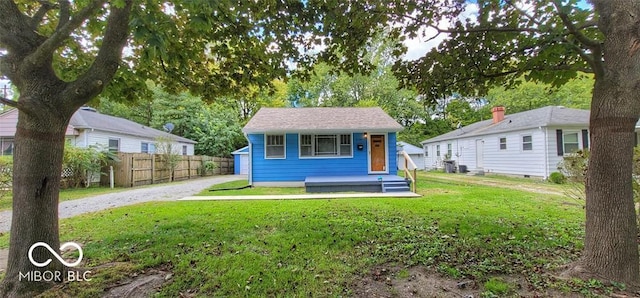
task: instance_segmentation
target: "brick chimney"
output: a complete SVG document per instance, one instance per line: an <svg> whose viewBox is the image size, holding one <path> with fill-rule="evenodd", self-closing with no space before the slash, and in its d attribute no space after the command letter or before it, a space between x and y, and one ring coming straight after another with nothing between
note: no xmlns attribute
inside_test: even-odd
<svg viewBox="0 0 640 298"><path fill-rule="evenodd" d="M503 120L504 120L505 111L505 107L502 106L492 107L493 124L498 123Z"/></svg>

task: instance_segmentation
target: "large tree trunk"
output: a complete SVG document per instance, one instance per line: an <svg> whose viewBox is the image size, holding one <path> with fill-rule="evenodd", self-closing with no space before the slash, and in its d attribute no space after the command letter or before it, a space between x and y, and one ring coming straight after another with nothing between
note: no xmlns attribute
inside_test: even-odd
<svg viewBox="0 0 640 298"><path fill-rule="evenodd" d="M640 114L640 32L637 27L640 22L640 7L630 1L601 1L593 1L600 15L599 28L605 35L603 68L596 70L596 81L593 94L590 123L591 147L586 186L586 227L585 244L582 265L602 279L623 282L636 287L640 281L638 246L638 234L632 187L632 169L635 125Z"/></svg>
<svg viewBox="0 0 640 298"><path fill-rule="evenodd" d="M31 264L28 255L29 248L36 242L45 242L57 251L60 246L58 224L58 205L65 132L70 116L59 114L58 110L43 105L35 114L20 112L15 140L14 160L19 161L14 163L13 176L13 213L10 238L9 261L5 278L0 286L0 297L27 297L40 292L44 289L51 286L51 282L31 281L23 276L35 271L41 271L60 272L60 278L64 277L65 272L62 264L55 259L48 250L39 247L33 251L33 259L38 262L43 262L49 259L53 260L47 267L39 268Z"/></svg>

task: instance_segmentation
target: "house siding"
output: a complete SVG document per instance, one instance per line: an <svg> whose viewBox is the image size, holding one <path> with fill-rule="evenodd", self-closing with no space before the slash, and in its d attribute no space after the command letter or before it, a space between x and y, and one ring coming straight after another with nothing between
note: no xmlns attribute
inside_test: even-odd
<svg viewBox="0 0 640 298"><path fill-rule="evenodd" d="M452 148L451 160L455 160L458 165L466 165L470 168L476 168L475 159L475 139L464 138L462 139L457 139L423 144L423 148L427 148L425 152L424 162L426 170L430 170L442 168L444 158L447 153L447 148L448 144L451 144ZM440 156L436 156L438 144L440 147ZM428 149L428 156L426 156L426 152Z"/></svg>
<svg viewBox="0 0 640 298"><path fill-rule="evenodd" d="M523 176L527 175L537 177L547 178L549 174L557 170L558 163L564 158L557 155L557 143L556 130L561 129L563 133L574 132L579 134L579 147L584 149L584 142L581 131L587 127L550 127L536 128L472 137L423 144L423 148L427 148L429 156L424 158L427 169L436 169L442 167L442 159L446 153L447 143L453 143L453 150L452 159L456 161L458 165L467 165L470 170L482 170L489 173L494 173ZM532 135L532 150L528 151L522 150L522 136ZM476 144L482 145L483 161L480 166L476 159ZM500 138L506 138L507 149L500 150ZM441 157L436 156L436 145L441 145Z"/></svg>
<svg viewBox="0 0 640 298"><path fill-rule="evenodd" d="M118 151L128 153L141 153L141 142L151 143L155 143L157 140L146 138L139 138L132 136L95 130L83 130L74 140L76 146L85 147L92 145L98 145L107 149L109 139L120 139L120 147ZM194 144L189 144L176 142L173 146L176 146L176 153L182 156L182 146L187 145L187 155L194 155Z"/></svg>
<svg viewBox="0 0 640 298"><path fill-rule="evenodd" d="M484 143L484 172L516 175L523 175L546 177L545 166L545 152L546 146L545 129L530 129L498 134L488 135L483 137ZM532 150L523 150L522 136L532 136ZM506 138L507 150L499 150L499 142L500 138Z"/></svg>
<svg viewBox="0 0 640 298"><path fill-rule="evenodd" d="M338 158L299 158L299 133L287 133L285 137L285 159L265 159L265 139L264 134L251 134L247 136L251 144L250 167L252 182L302 182L308 176L368 175L368 143L363 132L353 132L352 137L352 157ZM389 163L388 168L397 169L396 152L396 133L388 133L388 145ZM357 150L358 145L362 145L364 150Z"/></svg>

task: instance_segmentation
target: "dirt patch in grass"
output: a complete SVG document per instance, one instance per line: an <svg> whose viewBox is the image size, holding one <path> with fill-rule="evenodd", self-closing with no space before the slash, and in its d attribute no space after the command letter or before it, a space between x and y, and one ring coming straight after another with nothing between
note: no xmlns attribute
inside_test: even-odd
<svg viewBox="0 0 640 298"><path fill-rule="evenodd" d="M500 276L488 279L492 282L480 282L475 280L462 278L458 279L452 278L422 266L417 266L407 269L396 267L388 267L380 266L373 269L369 273L353 283L353 294L357 297L437 297L441 298L456 297L502 297L506 296L525 297L584 297L576 293L566 293L548 288L542 291L534 289L523 276Z"/></svg>
<svg viewBox="0 0 640 298"><path fill-rule="evenodd" d="M141 271L135 271L128 274L126 278L108 284L104 290L104 294L100 297L107 298L136 297L152 297L159 291L161 287L172 280L173 274L168 266L165 265L154 268L152 268ZM102 269L116 268L122 264L116 263L109 263L101 265L97 268L98 272Z"/></svg>
<svg viewBox="0 0 640 298"><path fill-rule="evenodd" d="M154 295L164 283L170 280L173 274L163 271L152 270L144 274L131 278L107 290L103 297L108 298L137 297L150 297Z"/></svg>

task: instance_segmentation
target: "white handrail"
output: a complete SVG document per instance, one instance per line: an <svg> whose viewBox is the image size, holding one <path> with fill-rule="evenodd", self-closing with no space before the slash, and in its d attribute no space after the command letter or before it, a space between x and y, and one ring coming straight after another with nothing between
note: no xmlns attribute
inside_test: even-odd
<svg viewBox="0 0 640 298"><path fill-rule="evenodd" d="M416 193L416 187L417 173L416 171L417 167L412 159L409 154L408 154L403 150L401 152L404 158L405 164L404 163L404 168L405 178L409 178L411 182L411 186L412 192ZM409 166L413 167L410 171ZM411 172L411 171L413 171L413 176Z"/></svg>

